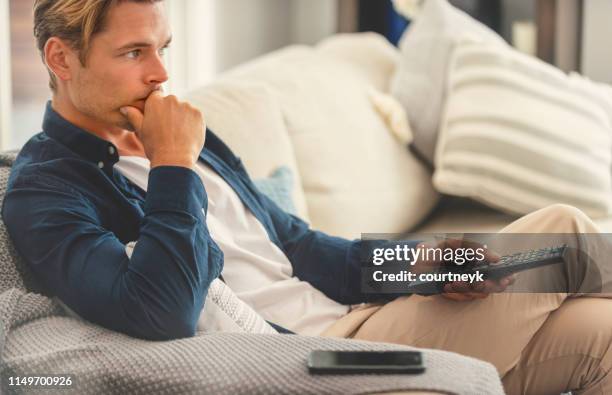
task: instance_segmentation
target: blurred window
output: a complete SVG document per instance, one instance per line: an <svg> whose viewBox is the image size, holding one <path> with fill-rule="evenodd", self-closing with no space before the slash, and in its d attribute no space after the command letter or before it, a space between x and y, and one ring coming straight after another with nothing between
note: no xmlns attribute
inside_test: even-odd
<svg viewBox="0 0 612 395"><path fill-rule="evenodd" d="M33 35L33 25L32 14L33 0L9 0L10 48L11 60L10 67L11 71L12 101L11 119L7 144L3 149L17 148L22 146L32 135L40 131L45 102L50 99L50 91L48 87L48 74L41 60Z"/></svg>

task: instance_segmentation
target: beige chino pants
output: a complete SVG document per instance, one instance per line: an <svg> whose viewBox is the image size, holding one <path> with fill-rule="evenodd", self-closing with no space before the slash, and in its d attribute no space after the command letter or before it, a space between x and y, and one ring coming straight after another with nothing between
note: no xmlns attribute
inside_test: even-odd
<svg viewBox="0 0 612 395"><path fill-rule="evenodd" d="M487 361L496 366L507 394L557 394L570 390L577 394L612 394L612 324L612 301L604 294L583 295L560 293L504 293L491 294L488 298L464 302L456 302L440 296L418 296L402 297L384 305L364 305L352 311L328 328L322 335L395 343L419 347L447 350ZM599 233L597 226L580 210L564 205L553 205L520 218L501 231L511 233L563 233L568 234Z"/></svg>

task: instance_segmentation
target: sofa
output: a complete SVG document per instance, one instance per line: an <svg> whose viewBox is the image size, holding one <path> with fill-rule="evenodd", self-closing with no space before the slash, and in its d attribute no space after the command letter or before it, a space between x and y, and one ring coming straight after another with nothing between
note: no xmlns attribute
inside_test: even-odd
<svg viewBox="0 0 612 395"><path fill-rule="evenodd" d="M293 198L298 214L315 228L342 237L357 238L365 234L444 233L476 233L497 232L520 216L498 210L471 199L438 193L432 183L432 169L406 143L394 120L405 116L396 105L381 109L377 100L381 95L390 101L394 100L389 91L394 73L400 59L400 51L375 32L334 35L313 47L296 45L281 49L224 73L212 84L191 90L185 97L203 111L208 126L223 138L240 157L253 178L266 178L279 166L287 166L294 173ZM612 216L594 219L604 232L612 228Z"/></svg>
<svg viewBox="0 0 612 395"><path fill-rule="evenodd" d="M437 206L440 198L431 185L429 170L406 149L393 129L398 118L375 107L376 98L384 97L396 56L395 50L376 34L336 36L315 47L297 46L282 49L221 75L213 84L195 88L185 97L203 111L208 126L217 132L241 158L253 178L266 178L280 167L290 168L293 178L290 196L297 214L311 223L314 228L345 237L359 237L362 232L398 233L435 223L435 219L426 220ZM440 350L423 350L426 370L423 375L309 375L306 366L307 353L315 349L356 350L409 350L413 348L397 345L298 335L198 332L195 337L165 342L151 342L133 338L99 327L67 313L57 300L44 295L13 247L4 226L0 225L0 393L45 393L48 388L10 385L9 378L31 375L71 375L73 386L63 388L62 393L88 394L109 393L204 393L227 394L284 393L360 394L418 390L462 394L501 394L503 390L495 368L489 363ZM0 200L3 196L15 153L6 153L0 157Z"/></svg>

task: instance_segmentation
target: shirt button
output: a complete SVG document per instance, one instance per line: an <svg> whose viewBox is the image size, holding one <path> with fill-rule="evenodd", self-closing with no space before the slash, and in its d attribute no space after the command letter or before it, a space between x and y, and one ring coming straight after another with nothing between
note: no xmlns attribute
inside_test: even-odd
<svg viewBox="0 0 612 395"><path fill-rule="evenodd" d="M104 166L104 162L100 161L99 163L98 161L98 166L101 170Z"/></svg>
<svg viewBox="0 0 612 395"><path fill-rule="evenodd" d="M108 149L108 151L110 155L114 155L115 153L115 148L113 146L109 146Z"/></svg>

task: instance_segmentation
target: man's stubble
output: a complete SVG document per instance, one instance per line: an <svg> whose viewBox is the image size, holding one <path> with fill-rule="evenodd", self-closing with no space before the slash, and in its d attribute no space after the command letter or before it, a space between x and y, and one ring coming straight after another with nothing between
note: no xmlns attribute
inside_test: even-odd
<svg viewBox="0 0 612 395"><path fill-rule="evenodd" d="M74 105L76 109L87 117L106 124L131 131L135 131L133 127L125 117L120 112L119 110L122 106L131 105L131 100L122 98L123 94L118 91L108 91L110 84L101 83L99 79L87 72L81 72L76 75L75 82L76 87L72 99Z"/></svg>

